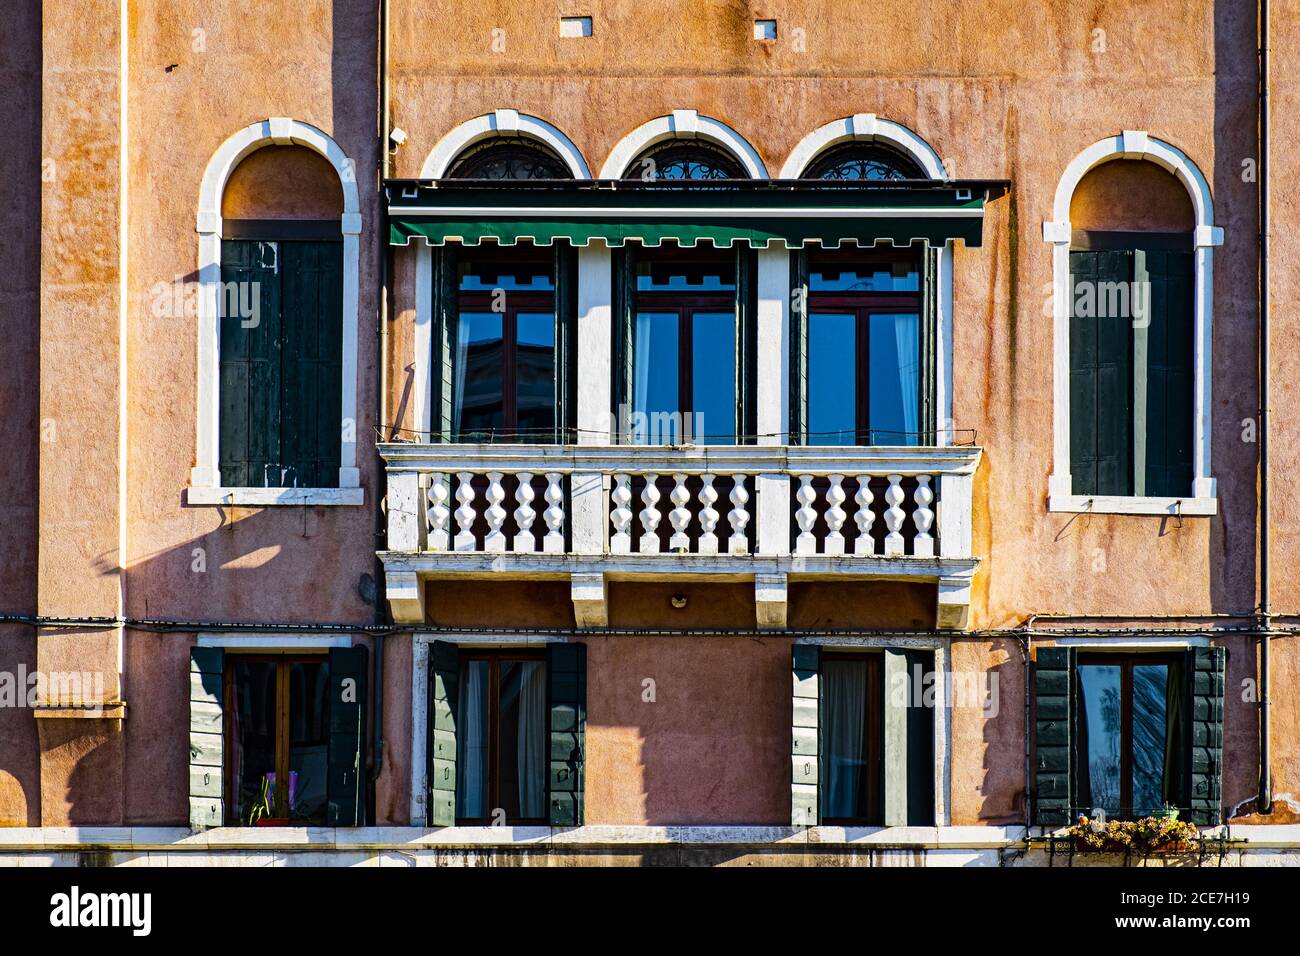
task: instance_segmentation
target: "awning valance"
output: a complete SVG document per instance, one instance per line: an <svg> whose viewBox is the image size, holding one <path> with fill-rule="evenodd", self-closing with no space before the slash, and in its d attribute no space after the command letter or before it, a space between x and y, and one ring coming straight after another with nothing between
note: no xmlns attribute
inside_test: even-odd
<svg viewBox="0 0 1300 956"><path fill-rule="evenodd" d="M702 240L726 248L739 241L754 247L857 244L870 246L882 241L904 246L920 240L936 247L957 239L969 246L981 245L984 204L1006 189L1006 181L892 181L846 182L765 180L680 182L586 181L439 181L391 181L386 185L391 244L408 245L414 237L431 245L530 242L547 246L560 239L585 247L595 238L615 247L631 241L654 247L666 241L692 247Z"/></svg>

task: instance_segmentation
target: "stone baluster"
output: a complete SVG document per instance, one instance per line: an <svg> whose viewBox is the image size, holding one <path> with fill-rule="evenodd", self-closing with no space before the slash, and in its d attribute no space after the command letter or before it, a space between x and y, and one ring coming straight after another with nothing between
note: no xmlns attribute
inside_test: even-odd
<svg viewBox="0 0 1300 956"><path fill-rule="evenodd" d="M477 546L473 532L473 525L476 515L474 504L475 492L472 485L474 474L467 472L457 473L456 498L460 506L455 510L456 532L454 539L454 550L459 551L475 551Z"/></svg>
<svg viewBox="0 0 1300 956"><path fill-rule="evenodd" d="M719 499L718 491L712 486L716 475L706 473L702 477L702 485L699 495L701 506L699 517L701 533L697 550L702 554L719 554L719 541L716 529L720 519L720 514L713 506Z"/></svg>
<svg viewBox="0 0 1300 956"><path fill-rule="evenodd" d="M427 494L428 506L427 510L428 526L428 551L445 552L450 549L450 534L448 529L451 513L447 503L450 497L450 493L447 475L443 473L431 473L429 477L429 486Z"/></svg>
<svg viewBox="0 0 1300 956"><path fill-rule="evenodd" d="M563 528L565 521L563 475L559 473L546 473L547 485L544 496L548 506L542 514L548 529L543 541L543 551L550 553L563 553L565 545Z"/></svg>
<svg viewBox="0 0 1300 956"><path fill-rule="evenodd" d="M795 554L813 554L817 551L816 540L812 532L817 516L813 503L816 497L816 492L812 485L813 475L799 475L800 486L795 496L799 506L794 515L800 531L796 538Z"/></svg>
<svg viewBox="0 0 1300 956"><path fill-rule="evenodd" d="M917 479L918 484L913 496L916 508L913 514L913 520L917 530L914 540L914 557L933 557L935 552L935 541L930 531L934 524L935 514L931 507L935 496L930 484L931 478L927 475L919 475Z"/></svg>
<svg viewBox="0 0 1300 956"><path fill-rule="evenodd" d="M885 493L884 498L888 506L883 514L888 531L884 543L884 553L886 557L898 556L905 554L905 544L901 529L906 516L902 506L906 496L901 484L902 475L892 474L888 476L889 486Z"/></svg>
<svg viewBox="0 0 1300 956"><path fill-rule="evenodd" d="M614 474L614 487L610 494L612 507L610 518L614 531L610 539L610 552L616 554L626 554L631 552L631 536L629 532L633 518L633 512L630 506L632 499L631 480L628 474Z"/></svg>
<svg viewBox="0 0 1300 956"><path fill-rule="evenodd" d="M823 548L824 553L830 555L843 555L845 551L845 540L841 531L846 519L846 514L842 507L847 495L842 487L843 475L833 474L829 478L829 485L826 496L828 505L825 515L828 531Z"/></svg>
<svg viewBox="0 0 1300 956"><path fill-rule="evenodd" d="M750 517L748 503L750 496L746 486L746 475L734 475L733 486L729 496L732 508L728 515L731 532L728 545L729 554L746 554L750 548L746 531Z"/></svg>
<svg viewBox="0 0 1300 956"><path fill-rule="evenodd" d="M874 498L869 486L870 476L864 474L857 476L859 487L854 499L858 507L854 517L858 532L853 552L858 555L875 555L875 543L871 533L875 517L871 508Z"/></svg>
<svg viewBox="0 0 1300 956"><path fill-rule="evenodd" d="M641 496L643 507L639 514L643 533L639 541L639 553L658 553L660 549L660 541L657 531L661 516L658 505L661 495L657 485L657 474L647 474Z"/></svg>
<svg viewBox="0 0 1300 956"><path fill-rule="evenodd" d="M506 552L507 542L503 527L508 514L502 503L506 495L502 483L504 475L500 472L489 472L488 477L488 485L485 496L488 503L484 513L488 528L484 538L484 550L488 552Z"/></svg>
<svg viewBox="0 0 1300 956"><path fill-rule="evenodd" d="M518 531L512 541L512 550L516 552L535 552L537 548L536 538L531 529L536 517L536 512L532 505L535 498L535 492L532 486L533 474L526 472L521 472L517 474L518 482L515 498L517 505L514 516Z"/></svg>
<svg viewBox="0 0 1300 956"><path fill-rule="evenodd" d="M686 506L690 499L690 495L686 485L688 475L678 472L674 477L675 485L669 496L674 506L669 515L669 520L674 532L670 539L669 546L670 550L683 553L690 551L690 541L687 531L691 516L689 510Z"/></svg>

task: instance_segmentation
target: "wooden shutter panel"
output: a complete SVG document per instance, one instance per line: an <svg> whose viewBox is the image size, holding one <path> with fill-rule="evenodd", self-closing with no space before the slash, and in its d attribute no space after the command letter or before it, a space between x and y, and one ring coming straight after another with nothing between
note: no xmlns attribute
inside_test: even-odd
<svg viewBox="0 0 1300 956"><path fill-rule="evenodd" d="M453 247L435 248L432 258L434 301L433 353L432 358L433 382L431 427L434 441L453 441L456 424L452 419L454 403L453 393L458 384L454 382L454 361L459 318L457 294L456 253Z"/></svg>
<svg viewBox="0 0 1300 956"><path fill-rule="evenodd" d="M1222 794L1224 680L1226 665L1225 649L1221 647L1197 647L1187 651L1187 668L1190 674L1191 692L1191 748L1189 796L1190 800L1190 822L1202 826L1218 826L1222 817Z"/></svg>
<svg viewBox="0 0 1300 956"><path fill-rule="evenodd" d="M192 647L190 655L190 695L189 817L191 829L197 830L224 825L223 744L224 722L224 652L222 648Z"/></svg>
<svg viewBox="0 0 1300 956"><path fill-rule="evenodd" d="M550 744L549 803L549 823L553 826L580 826L584 823L586 684L586 645L579 643L547 644L547 677L549 693L548 735Z"/></svg>
<svg viewBox="0 0 1300 956"><path fill-rule="evenodd" d="M341 411L342 311L342 243L327 241L294 241L281 243L281 357L280 434L283 485L291 487L337 487L342 431Z"/></svg>
<svg viewBox="0 0 1300 956"><path fill-rule="evenodd" d="M367 649L364 645L344 648L331 648L329 654L329 728L326 825L331 826L361 826L365 823L364 749L367 691Z"/></svg>
<svg viewBox="0 0 1300 956"><path fill-rule="evenodd" d="M1192 492L1192 455L1194 415L1194 352L1193 265L1191 252L1159 250L1140 250L1138 255L1143 262L1145 274L1137 277L1150 282L1149 323L1146 329L1146 389L1144 494L1155 496L1184 497Z"/></svg>
<svg viewBox="0 0 1300 956"><path fill-rule="evenodd" d="M222 485L230 487L261 487L278 485L281 471L280 424L281 370L281 301L280 248L283 243L248 240L226 240L221 243L222 252L219 363L219 463ZM244 318L242 305L252 305L256 295L257 315Z"/></svg>
<svg viewBox="0 0 1300 956"><path fill-rule="evenodd" d="M1071 471L1074 494L1132 495L1131 366L1132 317L1113 307L1115 301L1108 291L1116 283L1128 283L1132 276L1132 252L1123 250L1071 251L1070 394Z"/></svg>
<svg viewBox="0 0 1300 956"><path fill-rule="evenodd" d="M613 294L614 304L612 319L611 414L617 429L630 429L630 423L623 421L619 413L622 408L630 414L633 402L634 334L634 322L636 287L636 260L634 250L628 246L613 250L612 268L614 289ZM632 443L631 433L618 435L617 440L621 443Z"/></svg>
<svg viewBox="0 0 1300 956"><path fill-rule="evenodd" d="M1038 649L1035 665L1036 740L1035 824L1041 826L1062 826L1071 823L1073 755L1071 727L1075 677L1075 650L1067 647L1043 647Z"/></svg>
<svg viewBox="0 0 1300 956"><path fill-rule="evenodd" d="M435 641L430 644L429 665L430 711L428 737L428 799L427 822L429 826L451 826L455 824L456 810L457 750L456 721L459 710L459 663L457 645L446 641Z"/></svg>
<svg viewBox="0 0 1300 956"><path fill-rule="evenodd" d="M806 250L791 251L791 268L792 284L789 317L790 341L789 374L789 444L807 444L808 416L808 358L807 351L808 329L808 262Z"/></svg>
<svg viewBox="0 0 1300 956"><path fill-rule="evenodd" d="M820 724L820 690L821 646L809 644L793 644L792 649L792 731L791 822L793 826L817 826L820 819L819 786Z"/></svg>

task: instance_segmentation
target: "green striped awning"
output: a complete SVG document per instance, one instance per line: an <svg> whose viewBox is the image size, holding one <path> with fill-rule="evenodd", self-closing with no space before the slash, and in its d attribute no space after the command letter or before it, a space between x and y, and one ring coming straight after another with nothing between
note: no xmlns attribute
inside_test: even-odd
<svg viewBox="0 0 1300 956"><path fill-rule="evenodd" d="M690 247L703 240L726 248L739 241L754 247L891 243L905 245L919 240L937 246L957 239L969 246L981 245L984 205L1006 185L999 181L898 182L726 181L651 183L616 181L443 181L391 181L387 184L390 242L403 247L418 238L431 245L530 242L547 246L561 239L582 247L597 239L618 247L631 240L652 247L667 241Z"/></svg>

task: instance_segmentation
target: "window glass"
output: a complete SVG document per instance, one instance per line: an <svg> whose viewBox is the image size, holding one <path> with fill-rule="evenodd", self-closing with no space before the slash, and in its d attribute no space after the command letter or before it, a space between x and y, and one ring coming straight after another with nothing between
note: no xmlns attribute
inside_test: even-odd
<svg viewBox="0 0 1300 956"><path fill-rule="evenodd" d="M810 266L809 292L918 292L920 287L919 266L913 261L900 261L856 264L849 263L839 264L832 261Z"/></svg>
<svg viewBox="0 0 1300 956"><path fill-rule="evenodd" d="M329 664L323 661L289 663L289 744L288 759L289 771L288 792L291 821L319 819L323 817L326 808L327 794L329 727L327 718L328 680Z"/></svg>
<svg viewBox="0 0 1300 956"><path fill-rule="evenodd" d="M456 814L458 818L481 819L489 816L488 798L489 718L489 691L490 663L486 661L467 661L461 663L459 675L459 705L456 723Z"/></svg>
<svg viewBox="0 0 1300 956"><path fill-rule="evenodd" d="M496 292L501 291L525 291L554 292L553 267L549 262L531 262L497 256L482 258L473 258L457 263L458 287L460 291Z"/></svg>
<svg viewBox="0 0 1300 956"><path fill-rule="evenodd" d="M669 141L655 146L645 152L628 166L625 178L645 180L706 180L747 178L745 171L732 155L721 149L700 141L690 142Z"/></svg>
<svg viewBox="0 0 1300 956"><path fill-rule="evenodd" d="M237 660L234 664L233 684L235 704L232 722L233 752L230 759L233 777L233 790L236 801L236 819L243 825L253 825L262 817L274 817L277 797L274 789L277 765L277 742L278 686L276 664L272 662Z"/></svg>
<svg viewBox="0 0 1300 956"><path fill-rule="evenodd" d="M1109 818L1121 815L1121 667L1112 665L1081 665L1078 669L1080 696L1080 729L1085 738L1080 749L1085 758L1088 788L1087 809L1102 808Z"/></svg>
<svg viewBox="0 0 1300 956"><path fill-rule="evenodd" d="M857 399L856 384L856 315L813 312L809 317L807 362L808 442L820 445L852 445L857 443L856 432Z"/></svg>
<svg viewBox="0 0 1300 956"><path fill-rule="evenodd" d="M683 257L667 257L662 259L641 260L637 264L636 288L640 292L736 292L736 270L734 260L716 261L706 259L694 260Z"/></svg>
<svg viewBox="0 0 1300 956"><path fill-rule="evenodd" d="M837 180L890 180L927 178L912 159L888 147L872 144L849 143L830 149L815 159L802 178Z"/></svg>
<svg viewBox="0 0 1300 956"><path fill-rule="evenodd" d="M638 312L635 317L634 338L635 365L633 375L634 392L633 411L639 417L634 426L634 436L639 444L675 444L681 441L681 422L678 414L679 378L678 312Z"/></svg>
<svg viewBox="0 0 1300 956"><path fill-rule="evenodd" d="M736 321L734 313L695 312L691 315L692 335L692 376L691 439L697 443L734 444L736 440Z"/></svg>
<svg viewBox="0 0 1300 956"><path fill-rule="evenodd" d="M571 179L572 175L567 165L534 140L520 137L490 139L469 148L456 159L446 174L447 178L460 179L490 179L509 180L532 179Z"/></svg>
<svg viewBox="0 0 1300 956"><path fill-rule="evenodd" d="M518 312L516 322L516 397L518 428L521 433L536 439L553 432L555 425L555 314L548 312Z"/></svg>
<svg viewBox="0 0 1300 956"><path fill-rule="evenodd" d="M897 445L914 445L918 443L919 359L919 317L915 314L873 314L870 318L869 371L870 431L872 444Z"/></svg>
<svg viewBox="0 0 1300 956"><path fill-rule="evenodd" d="M459 434L501 432L505 427L504 390L503 313L462 311L460 315L454 371L459 388L455 390L454 429Z"/></svg>
<svg viewBox="0 0 1300 956"><path fill-rule="evenodd" d="M1162 808L1165 802L1165 780L1167 733L1166 699L1168 687L1169 668L1165 664L1134 665L1133 670L1133 708L1132 719L1133 753L1132 779L1133 813L1140 817Z"/></svg>

